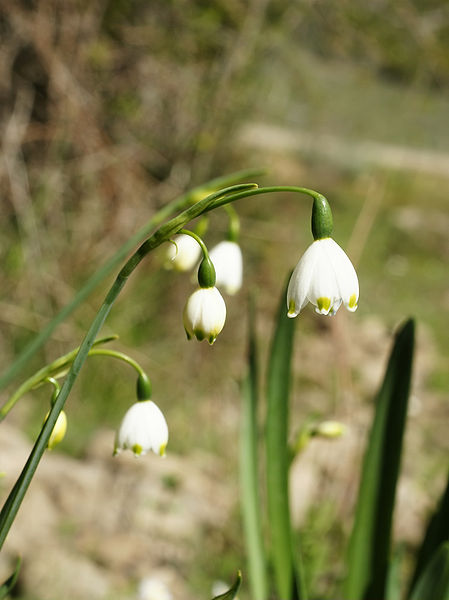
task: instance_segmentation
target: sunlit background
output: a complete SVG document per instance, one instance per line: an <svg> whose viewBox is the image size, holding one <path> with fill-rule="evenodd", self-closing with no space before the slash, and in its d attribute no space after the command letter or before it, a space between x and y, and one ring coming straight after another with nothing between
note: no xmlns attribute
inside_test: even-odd
<svg viewBox="0 0 449 600"><path fill-rule="evenodd" d="M443 484L447 460L449 260L449 5L442 0L304 1L271 0L163 1L4 0L0 9L1 190L0 255L0 361L2 371L99 266L159 208L188 189L217 176L250 167L267 167L267 174L256 179L260 184L299 185L316 189L328 197L334 213L334 235L357 267L362 291L358 311L323 319L308 306L296 321L292 437L305 418L333 418L347 424L348 432L341 440L313 442L292 469L292 512L303 537L314 597L329 595L342 575L341 549L351 528L360 459L372 406L395 327L409 315L418 319L418 343L413 392L396 521L396 538L408 555ZM248 296L255 298L261 359L266 359L276 309L288 274L310 241L310 199L280 193L237 202L246 279L238 297L227 298L228 320L214 347L185 340L181 310L194 285L190 275L164 270L165 247L158 248L135 272L103 329L121 337L112 345L138 359L152 378L154 399L163 409L171 428L167 459L111 457L115 427L134 398L135 375L128 367L97 357L88 360L68 403L69 430L63 444L44 459L0 560L0 573L7 575L18 553L24 560L16 596L25 600L134 599L142 578L154 577L174 599L210 598L215 580L231 581L239 567L245 576L245 556L238 500L239 384L245 372ZM24 398L0 429L0 492L5 498L26 457L48 407L48 390L40 389ZM41 353L27 366L24 376L79 344L112 281L110 276L54 334ZM211 216L206 242L211 246L227 234L227 213L218 211ZM12 385L0 393L3 402L16 388Z"/></svg>

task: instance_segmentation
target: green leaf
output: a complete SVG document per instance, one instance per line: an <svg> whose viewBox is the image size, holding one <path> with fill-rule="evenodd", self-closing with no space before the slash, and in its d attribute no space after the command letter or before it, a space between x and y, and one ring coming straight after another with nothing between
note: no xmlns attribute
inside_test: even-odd
<svg viewBox="0 0 449 600"><path fill-rule="evenodd" d="M392 520L400 462L410 386L414 343L414 320L408 320L398 333L390 356L384 380L376 399L376 413L364 459L355 520L349 547L348 560L348 572L343 595L346 600L378 600L385 597L390 549Z"/></svg>
<svg viewBox="0 0 449 600"><path fill-rule="evenodd" d="M296 597L302 600L306 597L301 571L295 573L297 562L290 519L288 474L290 461L288 442L289 396L294 327L294 320L287 317L284 289L280 302L277 317L277 322L271 346L268 369L267 384L266 448L267 456L266 462L267 474L267 493L271 551L277 595L281 600L291 600Z"/></svg>
<svg viewBox="0 0 449 600"><path fill-rule="evenodd" d="M427 566L423 571L416 585L413 590L410 600L449 600L449 543L445 541L434 554Z"/></svg>
<svg viewBox="0 0 449 600"><path fill-rule="evenodd" d="M259 394L257 348L254 323L254 305L251 301L249 315L249 336L248 353L249 371L242 385L242 408L240 462L240 482L243 524L248 558L249 580L252 597L258 600L265 600L268 595L268 588L265 556L263 544L260 493L259 486L257 449L258 445L258 431L257 414Z"/></svg>
<svg viewBox="0 0 449 600"><path fill-rule="evenodd" d="M397 551L390 562L388 573L386 591L386 600L401 600L402 596L401 591L400 579L400 575L403 553L399 551Z"/></svg>
<svg viewBox="0 0 449 600"><path fill-rule="evenodd" d="M21 564L21 560L19 557L17 560L16 567L14 571L11 575L0 587L0 600L6 597L12 589L16 583L19 573Z"/></svg>
<svg viewBox="0 0 449 600"><path fill-rule="evenodd" d="M408 597L410 597L411 591L421 575L430 558L442 543L449 540L449 477L438 506L429 522L423 542L418 552L415 570L411 582Z"/></svg>
<svg viewBox="0 0 449 600"><path fill-rule="evenodd" d="M234 600L237 594L241 584L242 578L241 572L239 570L237 573L236 579L234 583L230 589L226 592L220 595L213 598L213 600Z"/></svg>

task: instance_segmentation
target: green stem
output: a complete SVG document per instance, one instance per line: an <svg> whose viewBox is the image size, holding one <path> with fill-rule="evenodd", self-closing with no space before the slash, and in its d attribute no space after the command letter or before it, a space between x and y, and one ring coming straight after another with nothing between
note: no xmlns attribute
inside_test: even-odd
<svg viewBox="0 0 449 600"><path fill-rule="evenodd" d="M240 220L238 215L235 209L232 205L228 204L224 206L229 218L229 226L228 233L227 237L228 241L237 242L239 238L240 230Z"/></svg>
<svg viewBox="0 0 449 600"><path fill-rule="evenodd" d="M194 202L196 197L207 190L212 191L248 178L254 178L265 173L265 169L247 169L214 179L189 191L160 209L139 231L122 245L113 256L109 258L103 266L90 277L81 289L77 292L73 298L24 349L14 362L0 377L0 390L7 386L20 372L31 358L43 345L49 338L58 325L64 321L93 291L125 258L129 252L167 218L176 212L185 208Z"/></svg>
<svg viewBox="0 0 449 600"><path fill-rule="evenodd" d="M51 400L51 405L53 405L60 391L60 386L56 379L53 377L48 377L42 382L45 383L51 383L54 389Z"/></svg>
<svg viewBox="0 0 449 600"><path fill-rule="evenodd" d="M4 419L20 398L24 396L27 392L40 386L43 382L51 377L56 377L64 375L69 366L73 361L79 350L79 346L73 350L57 359L39 370L30 377L24 382L20 386L11 396L5 404L0 408L0 422ZM93 344L96 346L115 340L118 336L114 335L99 339Z"/></svg>
<svg viewBox="0 0 449 600"><path fill-rule="evenodd" d="M127 355L121 352L113 350L105 349L91 349L88 354L90 356L106 356L116 358L126 363L134 368L140 376L146 377L146 373L138 363L133 359Z"/></svg>
<svg viewBox="0 0 449 600"><path fill-rule="evenodd" d="M199 245L202 251L204 259L205 258L209 258L209 255L207 247L204 242L198 234L190 230L186 229L181 229L178 234L182 234L187 235L193 238Z"/></svg>
<svg viewBox="0 0 449 600"><path fill-rule="evenodd" d="M304 194L309 196L317 200L322 201L323 199L327 202L326 198L320 193L308 188L293 186L266 186L268 187L263 187L250 191L243 191L231 194L231 195L215 200L204 212L208 212L231 202L251 196L262 194L281 192L290 192Z"/></svg>

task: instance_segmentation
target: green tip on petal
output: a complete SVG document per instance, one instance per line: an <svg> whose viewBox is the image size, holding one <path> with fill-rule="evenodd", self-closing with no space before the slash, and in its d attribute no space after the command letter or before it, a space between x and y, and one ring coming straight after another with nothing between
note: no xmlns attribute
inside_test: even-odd
<svg viewBox="0 0 449 600"><path fill-rule="evenodd" d="M323 313L328 313L330 309L331 305L331 301L330 298L325 297L321 297L317 299L317 306L320 312Z"/></svg>
<svg viewBox="0 0 449 600"><path fill-rule="evenodd" d="M216 336L214 335L210 335L208 339L208 343L211 345L213 345L216 339Z"/></svg>
<svg viewBox="0 0 449 600"><path fill-rule="evenodd" d="M142 450L143 450L142 446L138 444L135 444L132 446L132 450L135 456L139 456L142 454Z"/></svg>
<svg viewBox="0 0 449 600"><path fill-rule="evenodd" d="M202 341L204 340L206 336L204 331L200 329L196 329L195 331L194 329L194 334L198 341Z"/></svg>
<svg viewBox="0 0 449 600"><path fill-rule="evenodd" d="M350 297L348 304L348 308L351 310L355 311L357 307L357 299L356 294L352 294Z"/></svg>
<svg viewBox="0 0 449 600"><path fill-rule="evenodd" d="M288 316L292 317L295 316L296 312L296 309L295 302L292 298L289 303L288 310Z"/></svg>
<svg viewBox="0 0 449 600"><path fill-rule="evenodd" d="M168 444L162 444L159 449L159 454L161 457L165 456L166 445Z"/></svg>

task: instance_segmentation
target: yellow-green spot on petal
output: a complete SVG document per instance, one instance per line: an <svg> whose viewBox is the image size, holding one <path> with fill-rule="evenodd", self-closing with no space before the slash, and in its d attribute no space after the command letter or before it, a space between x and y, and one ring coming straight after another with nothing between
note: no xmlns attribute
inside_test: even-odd
<svg viewBox="0 0 449 600"><path fill-rule="evenodd" d="M204 340L206 336L204 331L201 329L195 329L194 332L194 334L198 341L200 341Z"/></svg>
<svg viewBox="0 0 449 600"><path fill-rule="evenodd" d="M160 448L159 449L159 455L161 456L165 456L165 452L166 446L168 444L161 444Z"/></svg>
<svg viewBox="0 0 449 600"><path fill-rule="evenodd" d="M296 311L295 308L295 302L292 298L289 303L288 314L290 315L294 315Z"/></svg>
<svg viewBox="0 0 449 600"><path fill-rule="evenodd" d="M331 306L331 302L330 298L325 297L321 297L317 299L317 306L320 312L325 312L325 313L329 312Z"/></svg>
<svg viewBox="0 0 449 600"><path fill-rule="evenodd" d="M357 306L357 299L356 294L352 294L349 299L348 306L351 309L355 309Z"/></svg>
<svg viewBox="0 0 449 600"><path fill-rule="evenodd" d="M139 456L142 454L142 450L143 450L142 446L138 444L134 444L132 447L132 449L133 453L137 456Z"/></svg>

